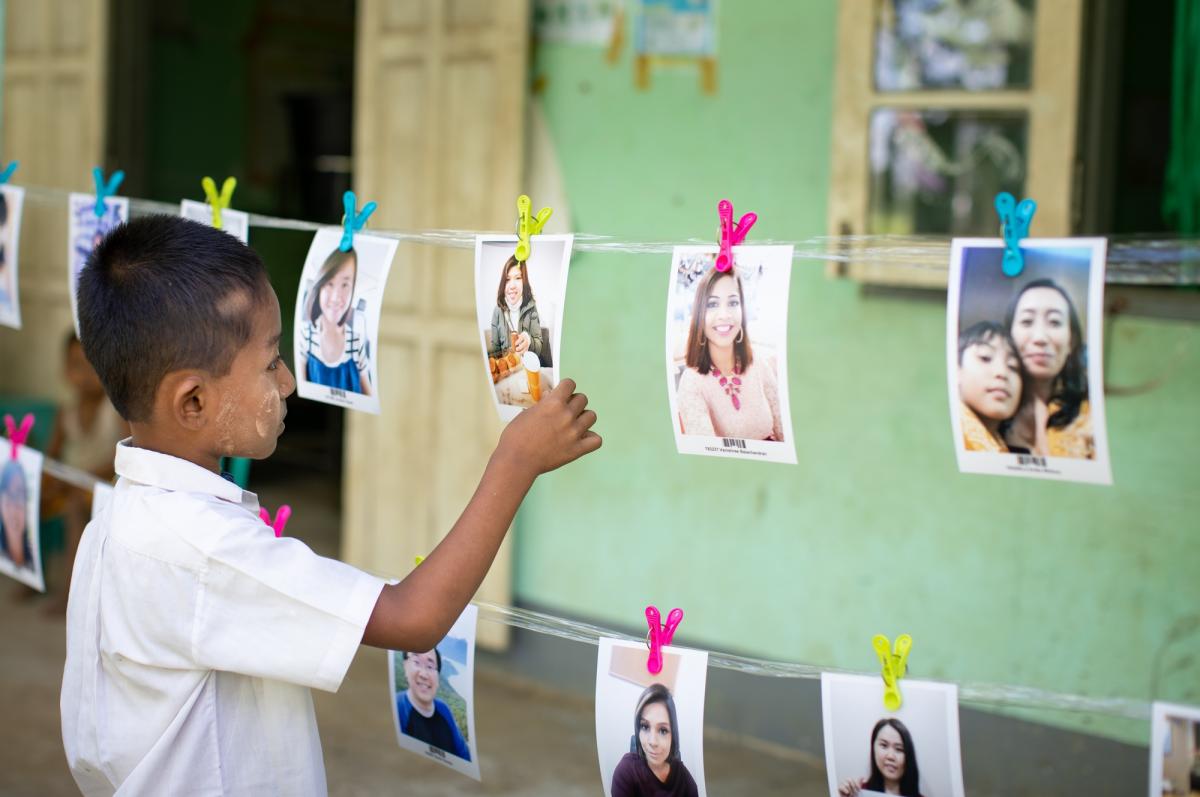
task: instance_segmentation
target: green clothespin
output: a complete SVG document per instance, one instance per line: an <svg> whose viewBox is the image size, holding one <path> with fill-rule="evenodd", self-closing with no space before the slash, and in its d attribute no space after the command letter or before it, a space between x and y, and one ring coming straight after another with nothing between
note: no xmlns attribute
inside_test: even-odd
<svg viewBox="0 0 1200 797"><path fill-rule="evenodd" d="M232 194L236 187L238 181L233 177L229 177L224 181L220 193L217 192L215 181L210 177L206 176L201 180L206 199L212 210L213 228L222 229L222 211L230 205Z"/></svg>
<svg viewBox="0 0 1200 797"><path fill-rule="evenodd" d="M899 680L905 675L907 657L912 645L912 637L906 633L897 637L894 648L886 636L879 634L873 637L872 644L881 664L882 676L885 684L884 705L890 711L897 711L902 704L902 697L899 687Z"/></svg>
<svg viewBox="0 0 1200 797"><path fill-rule="evenodd" d="M514 254L515 258L518 262L526 262L530 254L530 237L540 233L542 229L552 214L552 209L548 207L542 208L536 215L532 215L532 204L530 198L526 195L520 195L517 200L518 215L517 230L519 241Z"/></svg>

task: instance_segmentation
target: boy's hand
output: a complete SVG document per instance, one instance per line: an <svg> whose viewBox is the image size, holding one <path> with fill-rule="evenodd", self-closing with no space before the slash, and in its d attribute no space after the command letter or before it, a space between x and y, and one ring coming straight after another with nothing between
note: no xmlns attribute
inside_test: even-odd
<svg viewBox="0 0 1200 797"><path fill-rule="evenodd" d="M597 419L596 413L587 409L587 396L574 392L577 383L565 377L555 389L544 396L538 404L522 412L510 423L501 436L496 452L510 457L518 466L531 468L534 475L551 471L599 448L602 442L600 436L590 430Z"/></svg>

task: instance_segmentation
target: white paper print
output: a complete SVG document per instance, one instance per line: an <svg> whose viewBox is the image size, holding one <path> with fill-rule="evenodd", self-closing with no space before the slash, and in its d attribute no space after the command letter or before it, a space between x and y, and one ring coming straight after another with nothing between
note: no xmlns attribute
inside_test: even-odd
<svg viewBox="0 0 1200 797"><path fill-rule="evenodd" d="M501 419L508 422L524 408L531 407L558 384L560 376L561 336L568 271L573 241L573 235L538 235L530 237L530 258L524 263L516 262L514 252L518 239L514 236L476 237L475 276L477 319L483 354L483 368Z"/></svg>
<svg viewBox="0 0 1200 797"><path fill-rule="evenodd" d="M248 243L249 225L249 213L226 208L221 211L222 230L239 239L244 243ZM212 207L206 202L185 199L181 201L180 215L184 218L211 226L213 226Z"/></svg>
<svg viewBox="0 0 1200 797"><path fill-rule="evenodd" d="M378 376L378 336L383 292L398 242L393 239L362 233L356 234L350 252L342 252L339 247L343 232L341 228L323 228L316 233L306 259L298 290L294 326L294 358L298 392L301 397L375 414L380 412Z"/></svg>
<svg viewBox="0 0 1200 797"><path fill-rule="evenodd" d="M847 792L868 795L879 793L912 794L924 797L964 797L958 719L957 690L954 685L904 679L899 683L903 701L898 711L890 711L883 705L884 685L882 677L822 673L822 707L829 794L834 797Z"/></svg>
<svg viewBox="0 0 1200 797"><path fill-rule="evenodd" d="M655 675L647 670L648 646L604 637L599 639L595 706L597 747L604 795L630 797L641 794L638 784L659 782L673 784L674 794L706 796L703 750L703 720L708 653L676 647L663 647L663 668Z"/></svg>
<svg viewBox="0 0 1200 797"><path fill-rule="evenodd" d="M431 651L389 651L388 664L392 716L399 746L477 780L481 778L474 718L474 652L478 609L469 604L444 639Z"/></svg>
<svg viewBox="0 0 1200 797"><path fill-rule="evenodd" d="M17 459L10 459L11 444L9 440L0 437L0 454L3 458L0 468L0 573L8 576L41 592L45 591L43 564L41 559L39 510L41 477L43 458L41 453L23 445L19 446Z"/></svg>
<svg viewBox="0 0 1200 797"><path fill-rule="evenodd" d="M1112 479L1105 416L1102 334L1106 241L1098 238L1026 239L1020 243L1025 262L1022 273L1012 278L1002 272L1004 245L1000 239L954 239L952 246L947 307L946 357L951 421L959 469L965 472L1111 484Z"/></svg>
<svg viewBox="0 0 1200 797"><path fill-rule="evenodd" d="M681 453L728 457L795 464L796 456L789 401L787 357L787 325L792 246L734 246L735 268L719 273L714 267L717 246L681 246L674 249L669 279L666 330L666 368L669 402L677 450Z"/></svg>
<svg viewBox="0 0 1200 797"><path fill-rule="evenodd" d="M24 195L24 189L7 184L0 186L0 325L20 330L21 318L19 296L19 241Z"/></svg>
<svg viewBox="0 0 1200 797"><path fill-rule="evenodd" d="M79 276L87 258L107 233L128 219L128 198L114 196L106 197L103 216L95 215L96 196L88 194L73 193L69 195L68 264L69 293L76 332L78 334L79 328L77 298L77 289Z"/></svg>

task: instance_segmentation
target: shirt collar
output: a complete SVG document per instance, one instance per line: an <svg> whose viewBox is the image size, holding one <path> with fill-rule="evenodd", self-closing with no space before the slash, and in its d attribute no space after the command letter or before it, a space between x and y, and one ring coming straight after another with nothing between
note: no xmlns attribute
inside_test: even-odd
<svg viewBox="0 0 1200 797"><path fill-rule="evenodd" d="M196 464L180 458L134 446L130 437L117 444L115 459L115 472L120 476L141 484L173 491L207 494L234 504L240 504L257 516L259 508L257 496L240 488L237 484Z"/></svg>

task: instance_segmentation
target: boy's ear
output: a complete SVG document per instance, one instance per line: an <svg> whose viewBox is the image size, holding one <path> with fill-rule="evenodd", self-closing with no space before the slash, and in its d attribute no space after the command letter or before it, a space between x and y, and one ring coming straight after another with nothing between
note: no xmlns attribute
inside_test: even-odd
<svg viewBox="0 0 1200 797"><path fill-rule="evenodd" d="M164 403L171 419L190 431L198 431L204 428L209 420L211 393L210 386L204 374L197 371L187 370L169 373L160 385L160 400Z"/></svg>

